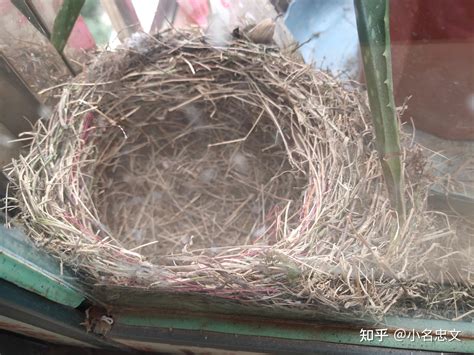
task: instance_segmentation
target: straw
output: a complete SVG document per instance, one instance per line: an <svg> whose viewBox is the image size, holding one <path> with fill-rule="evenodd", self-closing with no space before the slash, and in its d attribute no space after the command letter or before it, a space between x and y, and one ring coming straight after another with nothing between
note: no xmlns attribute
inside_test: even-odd
<svg viewBox="0 0 474 355"><path fill-rule="evenodd" d="M222 48L213 48L200 33L170 31L146 39L139 50L128 47L100 54L85 72L64 87L62 98L46 126L38 123L29 154L14 162L10 175L15 182L16 196L11 199L23 209L17 223L22 223L37 244L80 272L90 284L144 287L164 291L200 293L252 303L267 307L313 310L327 314L379 317L390 314L463 319L472 318L473 301L472 284L473 271L472 248L458 249L460 237L445 215L427 210L426 198L430 180L424 170L425 161L414 146L404 149L407 174L407 198L413 208L404 225L400 225L387 197L376 153L365 93L355 84L351 86L281 53L277 48L235 39ZM388 246L393 234L397 234L396 245Z"/></svg>

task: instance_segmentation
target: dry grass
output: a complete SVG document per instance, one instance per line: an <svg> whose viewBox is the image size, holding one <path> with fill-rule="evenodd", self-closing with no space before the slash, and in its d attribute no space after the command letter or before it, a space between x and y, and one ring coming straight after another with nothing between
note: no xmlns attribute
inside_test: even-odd
<svg viewBox="0 0 474 355"><path fill-rule="evenodd" d="M444 214L426 211L427 182L421 158L414 147L404 151L408 168L406 196L412 207L405 224L401 226L386 197L364 93L356 88L348 88L324 72L315 71L274 49L236 39L225 48L211 48L199 34L170 32L142 41L139 46L100 54L89 70L64 87L62 98L49 122L38 125L29 154L14 163L11 172L17 188L16 202L23 210L20 219L36 243L84 274L89 283L202 293L275 307L291 307L376 317L389 313L444 318L469 319L474 305L472 290L473 265L469 249L457 250L457 236Z"/></svg>

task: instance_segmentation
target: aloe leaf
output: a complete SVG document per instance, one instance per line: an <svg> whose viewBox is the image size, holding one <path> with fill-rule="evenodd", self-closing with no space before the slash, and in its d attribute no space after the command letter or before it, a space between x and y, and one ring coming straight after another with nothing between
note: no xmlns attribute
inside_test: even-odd
<svg viewBox="0 0 474 355"><path fill-rule="evenodd" d="M86 0L64 0L62 5L55 19L51 36L51 42L58 52L62 53L71 32L83 6Z"/></svg>
<svg viewBox="0 0 474 355"><path fill-rule="evenodd" d="M392 205L397 211L402 222L405 217L405 205L403 193L404 184L403 173L403 166L401 156L399 132L399 123L396 115L393 91L393 86L390 41L389 20L389 0L354 0L360 46L363 60L369 100L373 123L375 128L376 144L387 188Z"/></svg>

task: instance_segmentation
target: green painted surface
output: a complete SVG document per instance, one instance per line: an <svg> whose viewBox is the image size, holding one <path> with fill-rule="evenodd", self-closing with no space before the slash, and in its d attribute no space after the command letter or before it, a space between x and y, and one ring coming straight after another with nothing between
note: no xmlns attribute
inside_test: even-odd
<svg viewBox="0 0 474 355"><path fill-rule="evenodd" d="M61 270L59 262L47 254L37 249L23 234L18 231L7 229L0 224L0 278L8 281L18 286L38 294L50 300L67 306L76 307L80 305L85 299L83 293L74 283L75 277L71 274L64 271L61 275Z"/></svg>
<svg viewBox="0 0 474 355"><path fill-rule="evenodd" d="M219 318L202 315L198 316L150 315L123 314L116 317L117 324L140 327L160 327L170 329L219 332L237 335L258 336L277 338L288 340L297 340L318 341L359 345L364 345L420 350L474 353L474 324L457 322L392 318L387 319L387 324L372 328L360 326L348 328L347 325L341 325L314 323L276 322L263 319L259 321L234 318ZM402 341L395 340L394 334L395 330L400 334L399 329L404 329L406 333L415 331L422 335L423 329L432 330L433 339L438 329L449 331L453 330L460 331L458 337L461 341L429 341L425 338L408 336ZM361 341L361 328L366 329L387 329L387 336L382 337L381 342L377 336L371 341ZM447 339L452 339L452 337L447 332Z"/></svg>

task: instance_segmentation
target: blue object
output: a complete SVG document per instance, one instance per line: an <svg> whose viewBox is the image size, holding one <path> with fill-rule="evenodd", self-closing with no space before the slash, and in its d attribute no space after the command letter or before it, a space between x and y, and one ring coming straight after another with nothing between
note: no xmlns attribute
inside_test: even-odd
<svg viewBox="0 0 474 355"><path fill-rule="evenodd" d="M357 79L359 72L359 45L353 0L294 0L289 7L284 22L294 37L301 44L300 51L305 61L312 64L317 68L331 71L335 75L347 76L352 79Z"/></svg>

